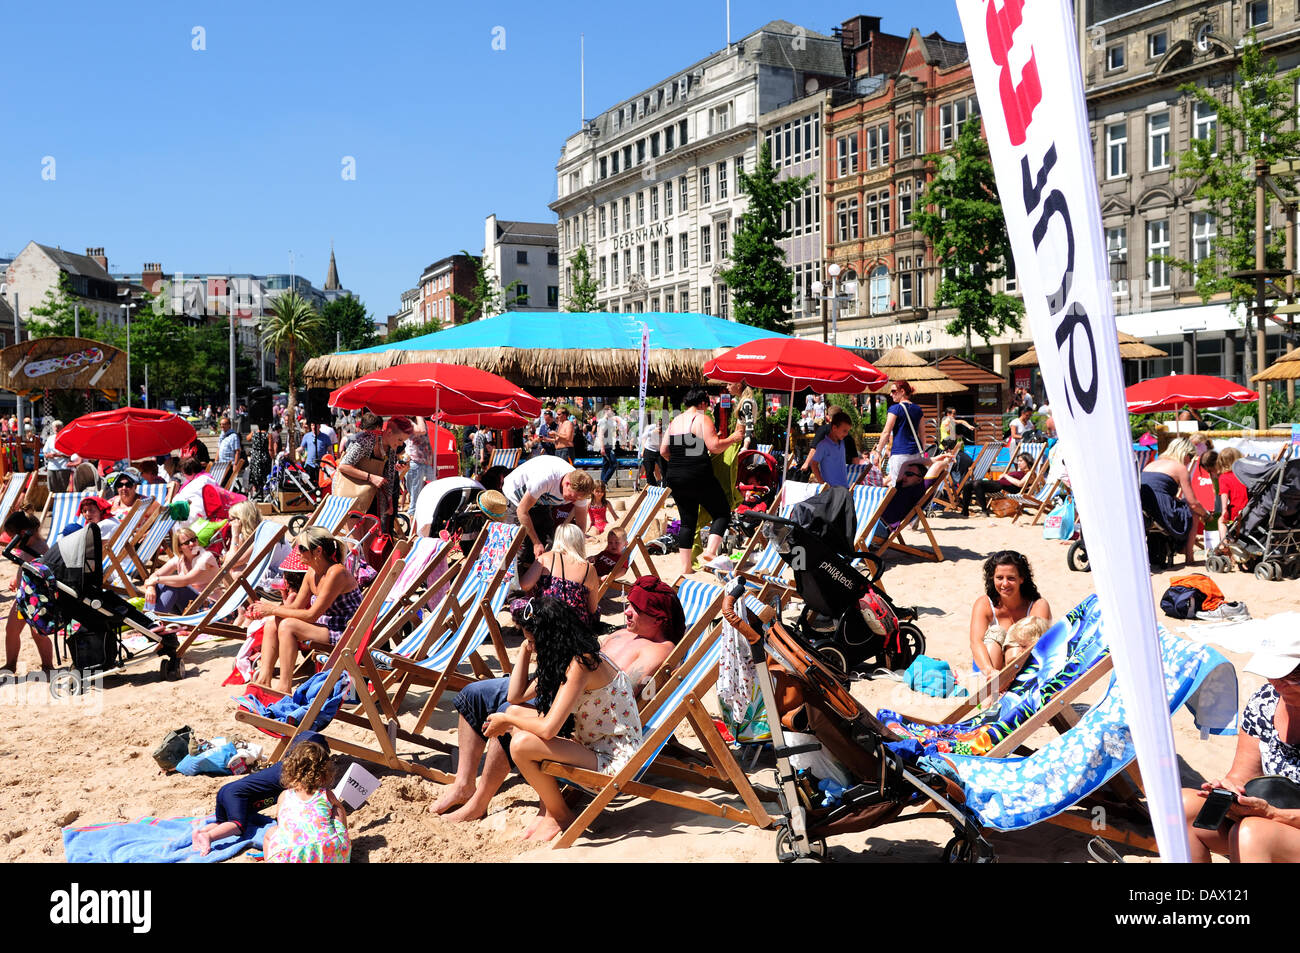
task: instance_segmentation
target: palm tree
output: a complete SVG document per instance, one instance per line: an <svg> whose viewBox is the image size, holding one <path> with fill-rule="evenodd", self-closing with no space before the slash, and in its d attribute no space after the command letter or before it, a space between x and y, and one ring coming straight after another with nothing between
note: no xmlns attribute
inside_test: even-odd
<svg viewBox="0 0 1300 953"><path fill-rule="evenodd" d="M277 297L270 306L269 315L262 323L261 336L263 347L277 354L288 354L288 371L287 446L293 447L295 438L294 427L296 420L296 393L295 368L297 354L310 348L311 343L324 325L324 320L314 307L295 291L291 290Z"/></svg>

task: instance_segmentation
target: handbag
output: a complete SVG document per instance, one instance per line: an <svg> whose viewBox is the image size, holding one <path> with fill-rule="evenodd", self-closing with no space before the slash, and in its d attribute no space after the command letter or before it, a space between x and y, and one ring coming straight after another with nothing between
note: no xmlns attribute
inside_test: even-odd
<svg viewBox="0 0 1300 953"><path fill-rule="evenodd" d="M332 480L332 494L354 498L357 502L355 508L363 511L368 510L376 495L378 489L370 482L358 482L347 476L340 468L335 471ZM384 458L375 457L372 450L372 454L355 466L371 475L383 475L386 462Z"/></svg>
<svg viewBox="0 0 1300 953"><path fill-rule="evenodd" d="M1044 520L1043 539L1068 540L1073 536L1076 520L1076 512L1074 498L1070 497L1057 504Z"/></svg>
<svg viewBox="0 0 1300 953"><path fill-rule="evenodd" d="M1019 510L1018 504L1013 500L1003 497L990 500L989 507L989 512L995 517L1001 518L1015 516Z"/></svg>

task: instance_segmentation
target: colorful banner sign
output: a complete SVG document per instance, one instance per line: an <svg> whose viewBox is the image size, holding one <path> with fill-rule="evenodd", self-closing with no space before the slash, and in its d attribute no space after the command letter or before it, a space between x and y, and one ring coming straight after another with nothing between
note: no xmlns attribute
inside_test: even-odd
<svg viewBox="0 0 1300 953"><path fill-rule="evenodd" d="M0 380L0 388L25 395L31 392L47 390L95 390L114 391L126 386L125 353L98 341L73 337L47 337L28 340L4 349L0 354L0 366L4 370Z"/></svg>
<svg viewBox="0 0 1300 953"><path fill-rule="evenodd" d="M1188 860L1187 836L1137 487L1109 280L1109 273L1072 7L1068 0L957 0L1017 271L1039 358L1039 368L1067 459L1079 513L1087 515L1086 539L1104 623L1162 858L1177 862Z"/></svg>

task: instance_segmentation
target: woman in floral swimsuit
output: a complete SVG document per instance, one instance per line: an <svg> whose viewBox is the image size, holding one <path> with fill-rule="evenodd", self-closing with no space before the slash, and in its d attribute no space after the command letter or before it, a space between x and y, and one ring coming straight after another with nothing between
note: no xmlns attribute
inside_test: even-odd
<svg viewBox="0 0 1300 953"><path fill-rule="evenodd" d="M550 840L566 828L575 817L565 802L555 779L541 771L541 762L548 760L614 775L626 765L642 742L642 725L629 677L601 653L596 638L567 606L552 598L537 598L526 603L516 617L523 627L525 641L513 671L507 695L511 708L488 717L483 730L488 739L512 731L510 753L521 773L538 794L542 804L537 821L526 830L527 839ZM571 739L557 737L571 714L575 721ZM537 677L529 682L528 671L535 656ZM535 700L536 708L523 706L528 700Z"/></svg>
<svg viewBox="0 0 1300 953"><path fill-rule="evenodd" d="M601 577L585 557L585 540L582 530L570 522L556 529L552 548L533 563L520 579L520 588L537 597L547 596L556 599L571 608L585 626L592 626L598 619L598 592ZM511 602L511 610L528 601L524 599Z"/></svg>
<svg viewBox="0 0 1300 953"><path fill-rule="evenodd" d="M294 548L307 567L304 582L293 600L285 604L264 600L253 603L246 612L251 619L264 619L260 666L254 682L268 688L278 660L281 664L276 690L287 693L291 690L294 665L300 648L312 644L330 647L339 641L365 595L357 580L343 563L343 551L340 543L327 531L319 527L308 527L294 540Z"/></svg>

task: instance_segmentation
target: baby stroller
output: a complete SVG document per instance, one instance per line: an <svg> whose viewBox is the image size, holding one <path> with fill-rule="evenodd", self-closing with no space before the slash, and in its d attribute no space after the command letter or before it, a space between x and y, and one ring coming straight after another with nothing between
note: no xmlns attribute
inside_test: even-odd
<svg viewBox="0 0 1300 953"><path fill-rule="evenodd" d="M261 490L262 499L270 501L277 512L297 509L305 505L314 508L323 496L322 492L312 479L310 474L299 464L291 459L287 453L281 454L273 466L270 474Z"/></svg>
<svg viewBox="0 0 1300 953"><path fill-rule="evenodd" d="M810 645L776 621L765 627L743 602L744 584L740 581L726 594L722 615L750 643L760 689L769 718L777 764L777 794L782 816L778 821L776 852L779 862L825 860L827 837L867 830L897 820L937 816L952 825L955 835L943 851L944 861L980 863L994 861L994 852L976 822L951 794L955 786L938 775L914 770L890 744L901 740L858 703L842 683L839 673L826 666ZM848 772L850 784L838 794L838 803L815 806L802 787L792 759L825 751ZM940 814L902 813L910 807L920 807L931 801L940 807ZM807 742L793 734L812 736Z"/></svg>
<svg viewBox="0 0 1300 953"><path fill-rule="evenodd" d="M755 449L743 451L737 458L737 472L736 489L742 500L733 513L724 538L724 550L743 550L751 534L751 526L739 517L748 512L766 512L771 509L779 488L779 474L776 461L772 455Z"/></svg>
<svg viewBox="0 0 1300 953"><path fill-rule="evenodd" d="M1174 557L1181 551L1176 541L1152 516L1144 506L1143 517L1149 563L1153 572L1161 572L1172 567ZM1079 537L1071 543L1066 555L1067 567L1073 572L1090 572L1091 568L1081 519L1076 516L1076 531Z"/></svg>
<svg viewBox="0 0 1300 953"><path fill-rule="evenodd" d="M5 547L4 556L19 566L28 592L18 606L21 615L36 631L53 638L60 665L66 651L72 668L59 670L50 686L54 694L78 695L93 676L122 670L128 662L145 656L146 651L130 652L119 638L122 630L128 627L148 639L161 657L160 673L167 679L179 678L183 667L176 655L179 643L174 633L153 632L156 622L103 584L102 542L98 524L93 524L57 539L39 563L26 560L16 552L17 537Z"/></svg>
<svg viewBox="0 0 1300 953"><path fill-rule="evenodd" d="M1279 581L1300 575L1300 457L1287 460L1264 460L1242 459L1233 465L1233 473L1247 487L1248 501L1235 520L1225 528L1223 541L1228 550L1227 554L1213 554L1207 557L1207 567L1212 571L1230 571L1233 560L1238 561L1244 571L1252 571L1260 580Z"/></svg>
<svg viewBox="0 0 1300 953"><path fill-rule="evenodd" d="M847 680L848 673L882 667L905 670L925 649L925 636L915 623L916 609L896 606L874 582L883 569L879 556L856 552L851 543L855 522L852 493L844 487L832 487L793 507L790 520L754 512L741 518L763 522L778 548L782 560L793 569L796 589L804 604L796 625L799 634L823 660L829 663ZM852 563L861 557L872 564L872 573L863 575Z"/></svg>

